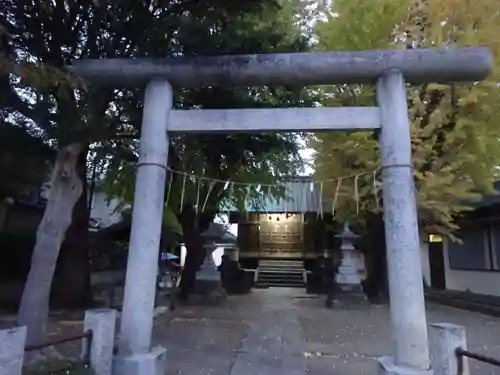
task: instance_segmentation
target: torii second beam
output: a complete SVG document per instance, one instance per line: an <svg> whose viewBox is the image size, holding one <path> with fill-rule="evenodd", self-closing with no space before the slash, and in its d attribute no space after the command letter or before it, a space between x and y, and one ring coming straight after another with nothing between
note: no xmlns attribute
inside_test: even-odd
<svg viewBox="0 0 500 375"><path fill-rule="evenodd" d="M182 133L198 133L243 132L247 133L254 132L302 132L307 131L314 132L344 130L355 131L379 129L381 125L380 109L376 107L338 107L334 108L288 108L256 109L180 110L171 110L167 127L169 132Z"/></svg>

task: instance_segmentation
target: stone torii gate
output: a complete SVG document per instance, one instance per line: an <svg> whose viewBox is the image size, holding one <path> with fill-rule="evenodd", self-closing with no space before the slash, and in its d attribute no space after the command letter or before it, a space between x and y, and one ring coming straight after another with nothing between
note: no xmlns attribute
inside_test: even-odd
<svg viewBox="0 0 500 375"><path fill-rule="evenodd" d="M134 87L146 85L140 152L136 182L124 301L115 371L117 375L154 375L163 373L165 364L165 349L151 347L156 274L163 207L170 133L324 131L381 129L381 153L384 211L390 294L392 333L394 344L393 357L383 357L378 360L381 374L431 374L421 267L419 236L412 167L410 133L405 83L418 84L435 82L476 81L484 79L490 72L493 59L487 48L452 48L375 51L274 54L161 59L95 59L74 61L73 72L92 83L117 87ZM300 85L343 84L376 84L377 107L202 110L172 110L172 88L191 88L205 86L254 86L287 84Z"/></svg>

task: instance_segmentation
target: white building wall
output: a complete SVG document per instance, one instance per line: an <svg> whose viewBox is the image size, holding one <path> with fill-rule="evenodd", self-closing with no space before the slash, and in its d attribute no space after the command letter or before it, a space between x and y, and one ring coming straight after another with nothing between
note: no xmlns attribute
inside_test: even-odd
<svg viewBox="0 0 500 375"><path fill-rule="evenodd" d="M425 283L425 285L430 286L431 284L430 268L429 255L429 249L427 237L423 238L421 238L420 242L421 264L422 268L422 272Z"/></svg>
<svg viewBox="0 0 500 375"><path fill-rule="evenodd" d="M443 239L443 251L446 287L447 290L464 292L468 291L472 293L497 296L500 296L500 272L488 271L480 271L458 270L451 269L448 254L448 239ZM431 285L429 254L428 242L421 241L421 248L422 273L427 285Z"/></svg>
<svg viewBox="0 0 500 375"><path fill-rule="evenodd" d="M450 269L448 253L448 240L445 239L443 245L443 250L446 279L446 289L457 291L469 291L473 293L489 295L500 296L500 272L488 271L476 271L456 270Z"/></svg>

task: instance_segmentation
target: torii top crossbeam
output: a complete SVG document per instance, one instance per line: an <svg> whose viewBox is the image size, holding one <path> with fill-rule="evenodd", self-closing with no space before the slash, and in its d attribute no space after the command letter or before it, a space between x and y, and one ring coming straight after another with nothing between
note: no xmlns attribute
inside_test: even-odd
<svg viewBox="0 0 500 375"><path fill-rule="evenodd" d="M416 84L435 82L478 81L483 79L490 73L494 58L488 48L474 47L466 48L443 48L400 50L383 50L344 52L323 52L270 54L181 57L171 58L136 58L86 59L75 61L71 69L76 74L90 82L117 87L131 87L145 84L153 79L166 79L176 88L191 88L207 86L241 86L286 85L359 84L373 84L384 71L397 70L401 71L407 83Z"/></svg>

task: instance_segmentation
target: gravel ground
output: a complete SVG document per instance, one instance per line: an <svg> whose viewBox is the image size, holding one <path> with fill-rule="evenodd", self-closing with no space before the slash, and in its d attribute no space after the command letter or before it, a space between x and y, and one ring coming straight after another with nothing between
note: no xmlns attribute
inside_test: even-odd
<svg viewBox="0 0 500 375"><path fill-rule="evenodd" d="M277 354L276 343L285 341L282 331L294 329L301 332L293 337L296 347L302 348L305 364L305 371L300 370L297 374L323 375L327 374L346 375L376 374L375 358L392 353L389 306L336 306L332 309L325 309L323 297L310 296L297 289L269 289L255 291L248 296L230 297L220 306L203 306L181 307L177 317L164 317L165 323L157 323L156 334L157 342L169 348L168 375L201 374L235 374L230 371L236 367L240 370L239 359L250 336L247 331L262 331L260 343L254 336L255 346L270 347L267 357ZM448 322L466 326L469 350L500 359L500 319L488 316L433 304L428 304L427 311L429 324L436 322ZM252 374L268 374L269 370L269 359L256 349L245 357L254 364ZM500 375L500 369L470 360L471 375ZM275 369L274 375L291 371L282 364L281 371ZM275 343L271 342L269 336L276 335ZM298 321L298 325L290 324L293 319ZM302 368L301 364L296 361L296 366ZM281 359L272 365L278 366ZM258 358L248 359L250 355Z"/></svg>
<svg viewBox="0 0 500 375"><path fill-rule="evenodd" d="M376 374L375 358L392 353L389 306L367 306L337 305L330 309L324 308L324 298L307 295L299 289L272 289L256 290L247 296L231 296L222 302L209 304L198 301L162 315L155 319L154 342L167 348L168 354L166 375L278 375L282 374L303 375L349 375ZM432 304L427 305L428 322L449 322L466 326L468 350L500 359L500 319L480 314ZM81 316L52 316L49 326L50 337L62 336L82 331ZM470 359L470 375L500 375L500 369ZM58 349L64 355L78 355L80 348L79 343L61 345ZM13 317L4 315L0 320L0 326L9 325Z"/></svg>
<svg viewBox="0 0 500 375"><path fill-rule="evenodd" d="M311 374L318 375L327 373L343 375L368 374L375 374L374 358L392 353L389 306L371 306L366 309L336 308L329 310L322 307L323 299L296 299L296 305L300 306L300 318L306 349L311 355L308 359L308 369ZM447 322L466 326L468 350L500 359L500 319L479 314L433 304L427 304L427 317L428 323ZM496 368L489 365L470 360L470 375L487 375L500 374L500 368Z"/></svg>

